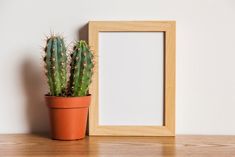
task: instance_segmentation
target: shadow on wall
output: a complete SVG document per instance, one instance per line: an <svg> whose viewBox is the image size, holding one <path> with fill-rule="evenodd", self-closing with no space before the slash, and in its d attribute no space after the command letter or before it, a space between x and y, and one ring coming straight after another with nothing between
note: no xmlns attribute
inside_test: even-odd
<svg viewBox="0 0 235 157"><path fill-rule="evenodd" d="M42 133L49 132L49 117L48 110L45 103L44 96L46 89L45 84L46 86L46 82L43 78L44 75L41 67L36 64L39 62L34 62L34 58L32 57L28 57L26 58L25 58L22 64L21 71L21 75L23 88L26 100L26 117L28 124L29 129L31 134L32 133L40 134ZM88 23L80 28L79 29L77 35L80 40L83 40L88 41Z"/></svg>
<svg viewBox="0 0 235 157"><path fill-rule="evenodd" d="M77 36L79 39L80 40L84 40L88 42L88 23L84 25L80 28L79 28Z"/></svg>
<svg viewBox="0 0 235 157"><path fill-rule="evenodd" d="M28 126L30 131L30 133L36 133L49 132L49 117L47 108L45 104L44 98L45 90L45 83L43 79L43 72L41 68L35 63L39 63L38 62L34 62L33 58L27 57L23 62L21 69L22 78L22 82L26 100L26 118L28 122Z"/></svg>

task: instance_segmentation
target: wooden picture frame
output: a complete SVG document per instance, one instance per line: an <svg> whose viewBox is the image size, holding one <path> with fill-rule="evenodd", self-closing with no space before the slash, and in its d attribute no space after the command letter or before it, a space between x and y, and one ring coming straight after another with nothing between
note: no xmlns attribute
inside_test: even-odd
<svg viewBox="0 0 235 157"><path fill-rule="evenodd" d="M89 135L92 136L175 136L175 41L175 21L89 21L89 44L94 53L95 56L99 56L98 48L99 46L99 32L164 32L164 68L164 93L164 111L164 122L163 126L100 126L98 122L99 122L99 95L98 91L99 87L99 80L98 76L99 70L99 66L98 57L95 57L95 63L96 63L93 81L90 88L90 92L92 95L92 100L91 105L89 109Z"/></svg>

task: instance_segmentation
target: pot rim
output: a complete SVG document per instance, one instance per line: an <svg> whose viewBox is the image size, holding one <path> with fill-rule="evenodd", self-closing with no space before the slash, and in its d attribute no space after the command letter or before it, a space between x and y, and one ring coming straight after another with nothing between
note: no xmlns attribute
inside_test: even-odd
<svg viewBox="0 0 235 157"><path fill-rule="evenodd" d="M91 97L91 94L85 95L87 96L52 96L47 94L43 95L47 98L59 98L63 99L68 98L68 99L79 98L87 97Z"/></svg>
<svg viewBox="0 0 235 157"><path fill-rule="evenodd" d="M55 96L51 96L45 95L45 97L46 103L49 108L61 109L65 109L80 108L88 108L90 104L91 100L91 94L88 94L90 95L79 97L69 97Z"/></svg>

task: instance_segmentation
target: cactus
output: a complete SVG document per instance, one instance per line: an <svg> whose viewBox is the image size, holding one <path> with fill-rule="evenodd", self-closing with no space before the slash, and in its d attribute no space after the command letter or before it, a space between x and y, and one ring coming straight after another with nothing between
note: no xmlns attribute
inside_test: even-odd
<svg viewBox="0 0 235 157"><path fill-rule="evenodd" d="M47 39L47 43L45 49L45 55L44 59L45 65L45 72L48 79L48 83L50 90L49 96L84 96L88 95L88 90L91 83L91 79L93 74L93 66L94 68L93 59L93 55L87 43L83 40L76 42L72 54L71 52L70 76L68 85L67 83L67 65L68 65L65 45L62 37L52 35Z"/></svg>
<svg viewBox="0 0 235 157"><path fill-rule="evenodd" d="M63 38L61 37L52 35L47 39L47 43L45 49L45 55L44 59L45 65L45 71L48 79L48 83L50 90L50 91L49 95L54 96L66 96L67 75L67 59L66 50Z"/></svg>
<svg viewBox="0 0 235 157"><path fill-rule="evenodd" d="M93 66L94 68L93 59L93 55L89 47L85 41L82 40L78 42L77 41L72 52L71 57L72 60L70 66L71 64L70 75L70 81L69 85L70 95L73 96L84 96L88 95L88 91L91 80L93 73Z"/></svg>

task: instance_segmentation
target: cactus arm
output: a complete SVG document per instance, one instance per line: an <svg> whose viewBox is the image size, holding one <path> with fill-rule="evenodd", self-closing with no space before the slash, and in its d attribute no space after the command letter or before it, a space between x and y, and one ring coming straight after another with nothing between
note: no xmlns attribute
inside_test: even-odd
<svg viewBox="0 0 235 157"><path fill-rule="evenodd" d="M81 74L80 80L78 81L82 84L81 85L79 88L79 94L80 96L85 95L86 95L86 87L88 79L87 62L87 55L85 49L83 45L81 45L81 49L83 50L82 54L83 58L81 68L82 69L80 74Z"/></svg>
<svg viewBox="0 0 235 157"><path fill-rule="evenodd" d="M75 69L74 66L75 68L74 64L75 66L74 60L75 59L73 59L76 52L75 51L75 47L74 49L70 56L71 57L70 70L69 85L69 90L68 88L69 92L68 90L69 95L72 95L74 91L74 73Z"/></svg>
<svg viewBox="0 0 235 157"><path fill-rule="evenodd" d="M85 74L82 79L83 85L82 83L81 90L81 95L87 95L88 93L89 85L91 84L91 80L93 73L92 68L93 70L93 66L94 67L92 62L91 61L90 63L91 59L90 55L88 55L86 56L87 60L87 64L86 62L87 67L86 65L84 72L85 70L84 74Z"/></svg>
<svg viewBox="0 0 235 157"><path fill-rule="evenodd" d="M62 95L66 95L66 91L67 77L66 62L67 64L67 57L65 51L66 53L66 48L65 48L63 40L61 38L57 38L57 43L58 51L57 49L58 63L59 76L60 82L60 94Z"/></svg>
<svg viewBox="0 0 235 157"><path fill-rule="evenodd" d="M47 41L47 45L45 49L46 54L44 58L44 61L46 65L45 67L46 69L46 74L48 79L48 83L50 91L50 95L54 95L54 86L52 78L52 73L51 68L52 70L51 61L51 54L52 56L51 52L53 41L52 39L48 39Z"/></svg>
<svg viewBox="0 0 235 157"><path fill-rule="evenodd" d="M85 41L80 41L80 47L82 51L81 55L82 55L83 60L80 62L82 62L81 66L81 70L80 74L81 76L79 82L80 82L79 93L78 95L80 96L84 96L88 94L89 84L90 86L93 70L94 65L93 64L91 55L92 56L93 56L91 52L88 47L88 46Z"/></svg>
<svg viewBox="0 0 235 157"><path fill-rule="evenodd" d="M45 49L46 54L44 58L44 62L46 63L45 69L46 67L46 74L48 78L48 82L50 89L50 95L55 96L66 96L67 77L67 73L66 69L67 67L67 63L66 48L65 48L63 39L60 37L55 36L51 36L47 41L47 45Z"/></svg>
<svg viewBox="0 0 235 157"><path fill-rule="evenodd" d="M53 38L52 54L52 67L53 75L52 79L53 77L53 81L55 89L54 93L55 91L55 96L59 96L59 95L61 92L61 87L60 72L59 59L57 45L57 38Z"/></svg>
<svg viewBox="0 0 235 157"><path fill-rule="evenodd" d="M74 49L73 53L71 55L72 60L71 65L70 85L71 95L74 96L78 96L79 82L80 73L81 57L81 49L78 48L80 47L75 46Z"/></svg>
<svg viewBox="0 0 235 157"><path fill-rule="evenodd" d="M79 88L80 84L79 80L81 68L81 51L79 48L77 51L77 54L75 58L74 59L76 64L75 65L76 70L75 68L74 78L75 79L74 81L74 96L78 96Z"/></svg>
<svg viewBox="0 0 235 157"><path fill-rule="evenodd" d="M88 93L88 88L91 82L91 79L93 71L93 64L92 59L93 56L88 47L85 41L80 41L75 45L74 50L71 56L72 60L71 67L70 85L71 95L74 96L86 96Z"/></svg>

